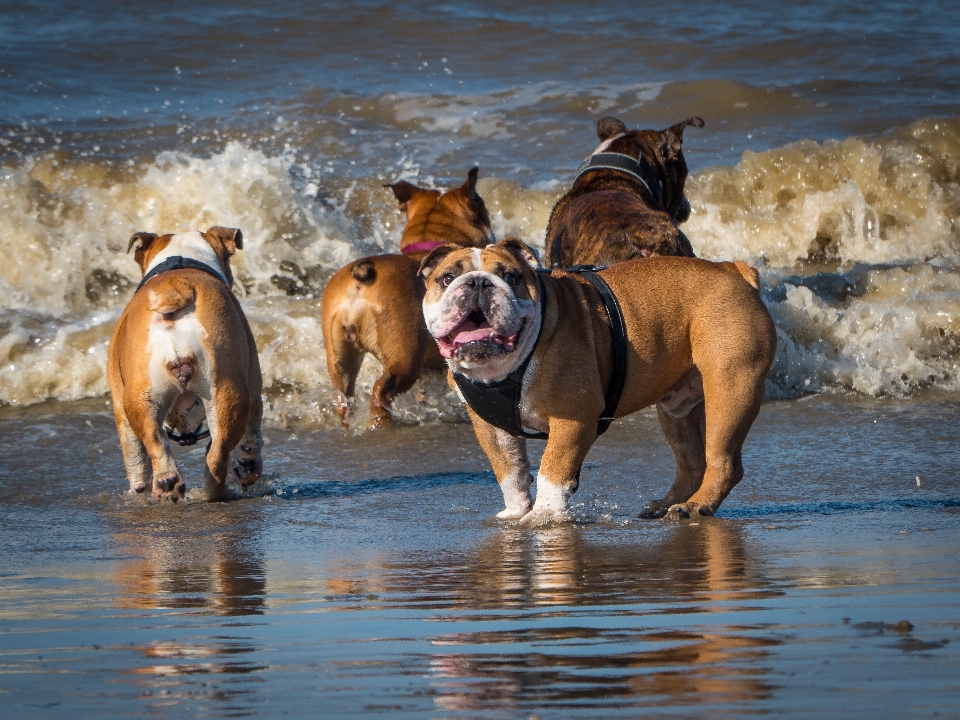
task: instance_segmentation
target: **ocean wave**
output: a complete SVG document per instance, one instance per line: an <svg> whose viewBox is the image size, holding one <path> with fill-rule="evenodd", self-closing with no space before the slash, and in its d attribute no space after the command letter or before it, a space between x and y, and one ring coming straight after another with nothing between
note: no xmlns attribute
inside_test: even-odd
<svg viewBox="0 0 960 720"><path fill-rule="evenodd" d="M0 315L0 405L27 405L50 399L70 400L106 394L106 349L112 325L140 278L126 245L133 231L178 231L220 225L241 227L246 244L234 261L237 286L261 350L269 421L281 424L334 425L333 393L325 370L317 304L327 278L336 268L358 256L396 249L402 217L383 182L404 178L427 186L434 179L409 160L395 166L395 177L344 178L325 172L326 158L300 159L294 151L272 156L237 142L227 142L221 152L205 156L166 151L142 167L118 167L91 157L65 160L54 153L43 153L0 167L0 225L6 242L0 248L0 288L6 304ZM873 395L905 395L929 386L959 392L960 240L955 219L960 209L960 119L925 119L873 140L853 138L822 143L806 141L759 153L747 152L736 166L706 169L691 176L687 187L693 213L684 228L699 255L712 259L747 259L760 265L765 299L778 326L778 354L766 388L770 398L790 398L813 392L844 390ZM518 235L541 249L549 212L564 187L559 181L526 187L509 178L482 176L479 189L486 199L497 236ZM402 422L462 420L463 410L436 373L399 400L396 411ZM380 372L369 358L360 377L360 401ZM445 177L465 175L467 167L447 169Z"/></svg>

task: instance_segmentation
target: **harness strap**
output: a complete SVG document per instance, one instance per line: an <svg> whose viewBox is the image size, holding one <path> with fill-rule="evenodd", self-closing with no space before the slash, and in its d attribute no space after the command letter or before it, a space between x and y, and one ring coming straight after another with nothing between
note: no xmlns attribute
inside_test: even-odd
<svg viewBox="0 0 960 720"><path fill-rule="evenodd" d="M599 152L588 157L579 167L574 180L574 184L585 173L600 169L611 170L627 175L640 182L660 205L664 207L663 196L663 186L659 176L647 159L641 156L639 160L630 156L618 153L606 152Z"/></svg>
<svg viewBox="0 0 960 720"><path fill-rule="evenodd" d="M137 288L137 292L151 279L156 276L174 270L189 269L200 270L217 278L226 284L227 282L221 271L217 270L202 262L186 257L177 255L168 258L151 269L143 278Z"/></svg>
<svg viewBox="0 0 960 720"><path fill-rule="evenodd" d="M441 245L445 244L446 241L419 241L421 242L412 243L401 248L400 251L403 254L408 254L420 252L429 252Z"/></svg>
<svg viewBox="0 0 960 720"><path fill-rule="evenodd" d="M454 380L462 396L471 409L485 421L515 437L535 439L547 439L548 433L527 431L522 426L520 405L524 375L539 341L539 334L532 350L520 365L504 379L493 383L484 383L473 380L459 373L453 373ZM605 268L587 265L578 265L566 271L584 276L598 291L604 304L611 330L613 361L612 374L605 398L605 407L598 422L597 435L603 434L610 426L621 397L626 375L626 359L627 347L625 323L620 305L607 284L596 272ZM546 309L546 300L542 276L538 273L541 296L541 332L544 324Z"/></svg>
<svg viewBox="0 0 960 720"><path fill-rule="evenodd" d="M539 341L539 333L531 351L521 364L505 378L492 384L474 381L459 373L453 373L454 380L461 394L468 405L473 411L487 422L515 437L521 437L533 439L547 439L547 433L525 430L522 426L520 405L524 375ZM538 271L541 302L541 313L540 332L542 332L546 313L545 287L541 276Z"/></svg>
<svg viewBox="0 0 960 720"><path fill-rule="evenodd" d="M181 446L191 446L196 444L199 440L204 439L210 436L210 429L202 430L202 421L195 431L178 435L173 431L167 428L164 429L169 439L177 443Z"/></svg>
<svg viewBox="0 0 960 720"><path fill-rule="evenodd" d="M568 272L575 272L586 278L598 291L604 304L611 332L613 366L610 380L605 397L605 406L598 424L597 436L601 435L610 427L621 398L626 376L626 367L627 345L625 320L619 303L607 284L597 273L602 267L587 265L578 265L568 269Z"/></svg>

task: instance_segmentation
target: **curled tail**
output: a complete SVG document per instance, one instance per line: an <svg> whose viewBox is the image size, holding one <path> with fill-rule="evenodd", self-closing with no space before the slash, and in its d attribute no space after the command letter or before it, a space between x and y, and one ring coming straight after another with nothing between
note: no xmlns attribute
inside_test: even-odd
<svg viewBox="0 0 960 720"><path fill-rule="evenodd" d="M355 262L352 266L350 272L354 279L364 284L371 284L376 278L376 269L373 262L369 259L362 259Z"/></svg>
<svg viewBox="0 0 960 720"><path fill-rule="evenodd" d="M189 282L181 278L174 277L170 279L158 289L150 289L149 294L149 307L151 311L169 315L177 312L188 306L196 300L196 290Z"/></svg>

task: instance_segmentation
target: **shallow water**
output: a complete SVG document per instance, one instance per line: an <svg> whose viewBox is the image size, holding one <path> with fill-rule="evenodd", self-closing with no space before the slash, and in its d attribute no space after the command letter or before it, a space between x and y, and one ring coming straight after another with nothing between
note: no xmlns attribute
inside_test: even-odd
<svg viewBox="0 0 960 720"><path fill-rule="evenodd" d="M617 423L587 458L573 524L528 531L493 519L501 496L468 425L404 427L354 437L334 430L298 434L270 429L265 453L267 484L256 497L225 504L158 504L128 494L110 417L98 402L5 413L0 429L11 451L3 469L5 517L0 532L0 695L10 717L330 716L539 717L727 717L769 713L919 717L960 715L960 553L955 530L960 511L960 462L956 434L960 411L953 397L911 401L865 401L841 396L766 404L745 448L746 477L714 519L677 523L636 519L643 502L668 488L674 463L652 412ZM187 486L197 486L201 450L187 457Z"/></svg>
<svg viewBox="0 0 960 720"><path fill-rule="evenodd" d="M197 716L714 717L760 714L960 717L958 571L960 363L960 53L957 3L843 2L794 4L689 2L598 7L596 3L235 3L26 1L0 5L0 431L6 452L0 471L0 715L20 718ZM476 163L498 238L513 233L541 250L548 213L596 142L594 122L609 114L634 127L662 128L695 114L707 122L684 137L692 215L683 229L702 258L748 260L760 268L763 298L778 325L778 349L763 410L744 448L747 477L713 519L675 524L637 520L641 506L668 488L674 460L650 411L616 424L588 457L572 525L524 531L493 519L501 497L458 402L439 375L428 376L396 403L401 427L375 433L342 433L337 426L319 326L319 296L332 271L360 255L397 249L402 218L385 182L451 187ZM246 242L232 264L265 370L266 479L251 497L225 504L160 505L127 495L104 373L109 333L140 277L126 245L133 232L203 230L213 224L240 227ZM360 375L361 409L379 369L369 361ZM187 485L197 488L202 450L186 457Z"/></svg>
<svg viewBox="0 0 960 720"><path fill-rule="evenodd" d="M106 394L105 361L109 332L140 278L126 245L134 231L188 231L219 225L241 227L246 244L231 263L261 351L270 422L287 427L331 427L333 394L325 374L317 304L330 273L360 255L396 250L402 218L385 183L403 179L427 186L460 184L475 163L498 237L513 234L540 248L550 210L597 141L593 124L604 115L617 115L631 127L662 128L695 114L707 121L703 130L687 129L683 148L692 172L686 189L693 211L683 229L702 258L747 260L760 266L766 302L780 328L777 360L766 391L772 399L838 389L873 396L910 396L931 387L960 391L960 291L956 261L960 250L960 50L954 38L960 11L956 3L847 2L776 6L755 1L729 8L706 2L599 8L589 3L477 3L289 2L281 4L83 3L64 0L53 10L48 2L6 3L0 12L0 261L0 404L25 406L51 399L74 400ZM406 422L463 417L442 387L424 387L427 403L401 405ZM367 392L377 374L367 367L360 386Z"/></svg>

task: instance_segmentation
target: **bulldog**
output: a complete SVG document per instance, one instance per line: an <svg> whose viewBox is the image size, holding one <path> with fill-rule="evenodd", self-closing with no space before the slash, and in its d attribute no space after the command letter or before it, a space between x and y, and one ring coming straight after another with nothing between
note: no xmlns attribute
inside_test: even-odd
<svg viewBox="0 0 960 720"><path fill-rule="evenodd" d="M160 235L144 232L134 234L129 243L143 274L142 282L119 319L109 344L107 373L118 432L131 491L141 493L151 489L154 497L176 501L185 495L185 483L171 451L171 440L187 446L210 435L206 458L205 491L209 500L225 499L230 452L238 447L239 461L233 470L244 489L257 481L262 474L261 397L262 378L255 341L240 305L231 291L233 279L228 259L243 247L241 230L213 226L208 231ZM206 420L209 430L201 429Z"/></svg>
<svg viewBox="0 0 960 720"><path fill-rule="evenodd" d="M337 271L324 289L321 306L321 321L328 371L333 385L338 393L337 410L342 426L349 427L354 411L355 381L365 354L372 353L382 365L382 373L372 388L368 426L375 428L391 422L390 407L395 397L410 388L420 376L422 368L444 368L445 364L425 326L420 308L424 292L423 282L417 271L426 254L443 243L452 243L464 247L482 247L493 241L488 211L476 188L478 169L473 167L462 186L444 192L420 188L404 181L389 185L406 217L406 225L401 237L399 253L362 258Z"/></svg>
<svg viewBox="0 0 960 720"><path fill-rule="evenodd" d="M545 237L545 264L549 267L568 267L580 264L607 265L639 257L658 255L695 256L690 242L677 226L689 217L691 207L684 194L687 167L681 150L685 126L703 128L704 121L695 116L659 132L652 130L628 130L619 119L608 117L597 121L596 130L601 143L580 167L571 189L556 203L549 219Z"/></svg>
<svg viewBox="0 0 960 720"><path fill-rule="evenodd" d="M590 276L558 270L543 272L534 252L518 239L509 238L480 250L444 245L432 251L420 265L426 286L423 308L426 325L449 365L449 382L467 401L476 436L491 463L503 493L505 508L497 516L538 523L542 519L566 516L569 496L577 490L582 464L596 437L612 421L660 401L678 387L665 408L681 418L698 407L705 408L703 443L697 433L677 456L676 479L664 498L650 503L641 514L645 517L712 515L744 474L740 451L761 404L765 378L774 357L776 342L773 322L759 296L757 271L743 263L714 263L694 258L654 257L617 264ZM536 480L536 502L531 502L531 477L525 437L548 437ZM687 379L693 372L703 381L692 385Z"/></svg>

